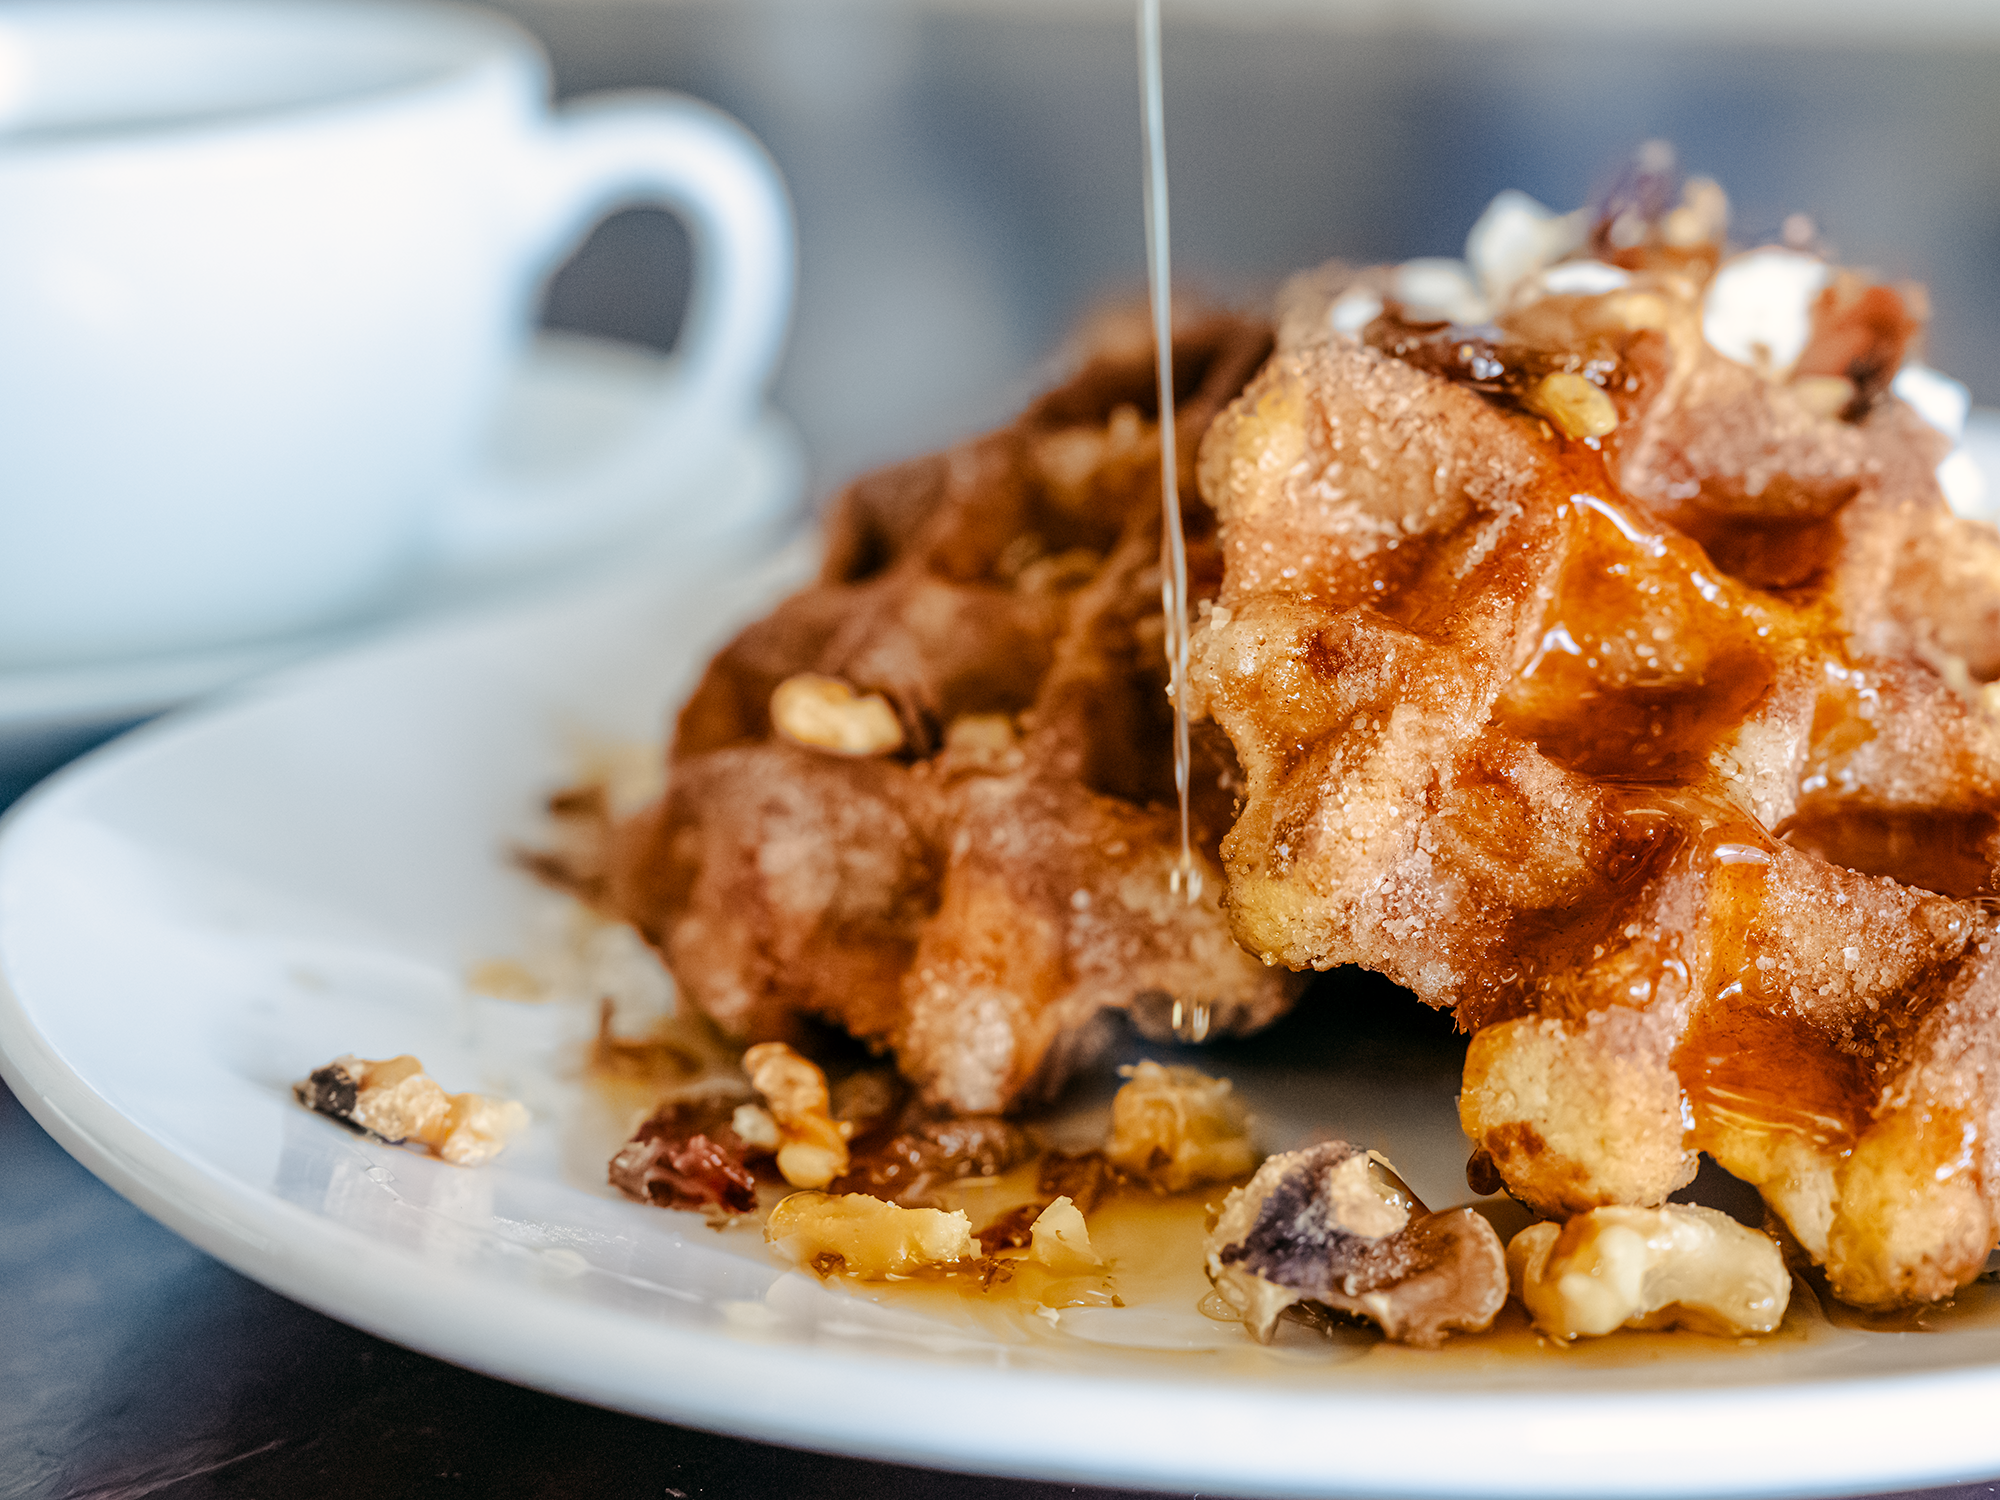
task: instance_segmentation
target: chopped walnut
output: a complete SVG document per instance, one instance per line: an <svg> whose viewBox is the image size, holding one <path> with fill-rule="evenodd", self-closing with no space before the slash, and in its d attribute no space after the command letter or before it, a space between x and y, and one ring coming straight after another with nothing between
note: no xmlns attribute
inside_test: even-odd
<svg viewBox="0 0 2000 1500"><path fill-rule="evenodd" d="M1832 272L1812 308L1812 334L1796 365L1797 377L1840 376L1851 382L1855 394L1842 415L1849 421L1859 420L1886 391L1903 362L1906 347L1920 331L1928 312L1926 296L1921 288L1910 284L1895 288L1874 284L1854 271Z"/></svg>
<svg viewBox="0 0 2000 1500"><path fill-rule="evenodd" d="M1019 769L1026 762L1011 717L1004 714L976 714L962 716L954 720L946 730L941 765L947 775L974 774L1007 774Z"/></svg>
<svg viewBox="0 0 2000 1500"><path fill-rule="evenodd" d="M1207 1271L1218 1292L1242 1316L1249 1333L1260 1342L1269 1342L1281 1313L1298 1303L1313 1303L1370 1319L1393 1341L1435 1347L1450 1331L1488 1328L1508 1296L1507 1270L1500 1239L1487 1221L1469 1208L1432 1215L1378 1154L1336 1140L1268 1159L1246 1186L1232 1190L1206 1243Z"/></svg>
<svg viewBox="0 0 2000 1500"><path fill-rule="evenodd" d="M1248 1134L1247 1117L1228 1080L1210 1077L1188 1067L1165 1067L1149 1060L1120 1070L1128 1080L1113 1099L1111 1134L1103 1153L1117 1170L1172 1192L1206 1182L1223 1181L1249 1173L1258 1161Z"/></svg>
<svg viewBox="0 0 2000 1500"><path fill-rule="evenodd" d="M1778 1247L1767 1237L1706 1206L1671 1204L1658 1208L1600 1207L1572 1218L1566 1225L1538 1222L1516 1234L1505 1255L1512 1285L1540 1329L1560 1340L1603 1335L1622 1327L1655 1329L1679 1326L1728 1336L1768 1333L1779 1325L1789 1301L1790 1277Z"/></svg>
<svg viewBox="0 0 2000 1500"><path fill-rule="evenodd" d="M745 1139L734 1126L743 1108L732 1095L687 1096L662 1105L612 1158L608 1173L610 1183L631 1197L663 1207L701 1211L718 1221L753 1211L758 1204L753 1160L769 1160L769 1150Z"/></svg>
<svg viewBox="0 0 2000 1500"><path fill-rule="evenodd" d="M1073 1200L1082 1213L1089 1214L1117 1184L1117 1174L1102 1150L1093 1150L1075 1154L1052 1151L1045 1153L1037 1166L1037 1190L1047 1202L1058 1196L1066 1196Z"/></svg>
<svg viewBox="0 0 2000 1500"><path fill-rule="evenodd" d="M422 1070L421 1062L409 1055L375 1062L347 1055L316 1071L292 1089L300 1103L391 1144L416 1142L452 1165L477 1166L500 1154L508 1140L527 1126L530 1114L521 1103L471 1093L449 1094Z"/></svg>
<svg viewBox="0 0 2000 1500"><path fill-rule="evenodd" d="M1041 1212L1030 1227L1030 1257L1058 1274L1077 1274L1103 1269L1104 1262L1091 1246L1084 1216L1068 1197L1058 1197Z"/></svg>
<svg viewBox="0 0 2000 1500"><path fill-rule="evenodd" d="M831 1188L843 1192L864 1192L907 1207L932 1206L938 1189L950 1183L974 1177L992 1178L1027 1159L1033 1153L1033 1144L1021 1128L1000 1116L983 1115L935 1117L913 1104L894 1122L882 1122L864 1139L854 1143L850 1168Z"/></svg>
<svg viewBox="0 0 2000 1500"><path fill-rule="evenodd" d="M742 1065L752 1085L764 1096L779 1140L775 1153L779 1170L789 1184L803 1188L823 1188L848 1168L848 1126L832 1119L828 1084L820 1068L785 1044L773 1042L753 1046L743 1054Z"/></svg>
<svg viewBox="0 0 2000 1500"><path fill-rule="evenodd" d="M904 1208L861 1193L835 1195L806 1190L786 1197L773 1209L765 1229L766 1242L791 1261L827 1275L837 1271L867 1280L956 1266L976 1259L979 1253L966 1213L928 1208Z"/></svg>
<svg viewBox="0 0 2000 1500"><path fill-rule="evenodd" d="M783 1144L783 1134L771 1112L754 1103L746 1102L735 1107L730 1119L731 1127L746 1145L775 1154Z"/></svg>
<svg viewBox="0 0 2000 1500"><path fill-rule="evenodd" d="M800 744L842 755L865 757L892 753L904 745L904 731L890 703L880 694L861 695L845 680L814 673L799 673L782 681L772 693L769 707L772 724L784 736Z"/></svg>
<svg viewBox="0 0 2000 1500"><path fill-rule="evenodd" d="M1528 409L1548 419L1568 438L1602 438L1616 429L1618 420L1615 407L1606 392L1580 374L1568 371L1556 371L1547 375L1526 393L1522 402Z"/></svg>
<svg viewBox="0 0 2000 1500"><path fill-rule="evenodd" d="M991 1256L1002 1250L1028 1247L1032 1242L1033 1226L1045 1209L1045 1204L1032 1202L1018 1205L1002 1213L978 1231L975 1237L983 1254Z"/></svg>
<svg viewBox="0 0 2000 1500"><path fill-rule="evenodd" d="M1117 1175L1101 1150L1072 1154L1051 1151L1043 1154L1037 1166L1037 1201L1020 1204L998 1215L976 1234L982 1248L989 1256L1002 1249L1025 1248L1032 1243L1032 1231L1040 1216L1059 1201L1070 1203L1079 1215L1088 1215L1117 1184Z"/></svg>

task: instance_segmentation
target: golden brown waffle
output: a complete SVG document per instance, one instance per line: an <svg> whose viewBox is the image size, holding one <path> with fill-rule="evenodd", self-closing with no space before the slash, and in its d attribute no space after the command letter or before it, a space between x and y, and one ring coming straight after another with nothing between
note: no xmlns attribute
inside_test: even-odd
<svg viewBox="0 0 2000 1500"><path fill-rule="evenodd" d="M1622 256L1631 284L1608 293L1527 299L1483 331L1403 322L1394 303L1356 338L1333 332L1325 299L1355 284L1333 271L1299 294L1278 353L1207 435L1201 489L1221 519L1224 586L1195 633L1194 700L1228 733L1243 766L1245 809L1223 846L1235 932L1250 951L1295 969L1358 963L1391 976L1474 1032L1460 1105L1465 1127L1510 1191L1547 1214L1660 1201L1691 1177L1699 1150L1757 1186L1842 1299L1873 1308L1944 1296L1981 1271L2000 1212L2000 984L1992 954L2000 736L1984 681L2000 674L2000 536L1948 512L1933 476L1944 441L1884 389L1915 323L1906 298L1849 277L1822 298L1813 346L1783 382L1724 358L1704 342L1699 299L1716 250L1674 253L1653 242Z"/></svg>
<svg viewBox="0 0 2000 1500"><path fill-rule="evenodd" d="M832 1022L894 1056L928 1101L968 1113L1006 1109L1057 1084L1107 1040L1106 1012L1124 1010L1153 1035L1170 1029L1176 1004L1216 1033L1253 1029L1283 1012L1297 982L1240 951L1220 909L1216 847L1233 811L1233 757L1212 727L1196 746L1193 815L1206 898L1190 906L1168 889L1179 845L1161 616L1159 460L1151 345L1125 333L1004 431L857 482L832 505L822 575L721 651L677 721L666 799L618 831L595 894L660 948L685 995L736 1038L785 1039L805 1016ZM1179 426L1192 567L1211 593L1220 577L1211 516L1194 495L1191 456L1200 434L1270 350L1267 326L1215 317L1177 339ZM773 694L796 679L855 721L857 754L790 739L773 724ZM869 715L841 694L880 697Z"/></svg>

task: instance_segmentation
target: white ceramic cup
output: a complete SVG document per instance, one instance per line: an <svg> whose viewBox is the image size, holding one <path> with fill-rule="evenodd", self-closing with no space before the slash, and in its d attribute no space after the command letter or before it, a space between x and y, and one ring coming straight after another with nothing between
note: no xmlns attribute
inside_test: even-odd
<svg viewBox="0 0 2000 1500"><path fill-rule="evenodd" d="M794 283L792 225L784 189L765 153L740 126L706 105L665 93L604 97L550 115L546 64L532 40L507 20L468 8L384 0L0 0L0 669L160 652L315 628L378 608L429 570L503 569L629 525L634 464L701 469L754 411L781 346ZM496 401L529 340L541 282L599 218L620 206L668 206L689 226L696 261L691 301L651 417L614 450L510 492L481 473Z"/></svg>

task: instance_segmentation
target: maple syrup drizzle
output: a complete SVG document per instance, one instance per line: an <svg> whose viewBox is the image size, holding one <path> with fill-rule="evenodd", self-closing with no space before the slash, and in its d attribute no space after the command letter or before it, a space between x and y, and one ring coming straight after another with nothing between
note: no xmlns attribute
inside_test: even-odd
<svg viewBox="0 0 2000 1500"><path fill-rule="evenodd" d="M1170 885L1191 905L1201 896L1201 877L1192 860L1189 797L1190 751L1187 694L1189 643L1187 616L1187 565L1178 486L1172 345L1172 306L1168 192L1164 135L1159 0L1138 0L1137 21L1143 131L1148 162L1143 182L1149 290L1156 348L1163 514L1162 583L1165 636L1174 713L1174 759L1181 842ZM1208 1005L1198 1001L1184 1007L1178 1000L1174 1008L1175 1031L1197 1041L1208 1031Z"/></svg>

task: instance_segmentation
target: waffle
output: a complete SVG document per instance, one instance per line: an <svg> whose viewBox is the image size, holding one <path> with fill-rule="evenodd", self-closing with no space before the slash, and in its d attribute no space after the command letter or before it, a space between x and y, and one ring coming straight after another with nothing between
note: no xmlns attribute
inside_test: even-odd
<svg viewBox="0 0 2000 1500"><path fill-rule="evenodd" d="M1234 755L1213 728L1196 738L1192 777L1193 844L1208 895L1191 904L1169 889L1180 844L1161 611L1159 465L1151 339L1116 321L1103 326L1077 373L1002 432L856 482L831 505L822 573L718 654L676 722L665 799L612 831L608 857L586 880L593 899L634 924L664 955L684 995L732 1036L749 1041L793 1039L809 1021L829 1022L893 1056L927 1102L967 1113L1001 1111L1044 1096L1111 1039L1110 1013L1124 1011L1149 1035L1193 1028L1219 1034L1262 1026L1287 1008L1298 982L1241 951L1220 908L1216 848L1234 810ZM1220 581L1212 518L1193 493L1195 440L1269 352L1269 326L1216 316L1176 338L1180 435L1192 570L1211 593Z"/></svg>
<svg viewBox="0 0 2000 1500"><path fill-rule="evenodd" d="M1873 1309L1946 1296L1978 1273L1995 1241L2000 1198L2000 984L1993 955L2000 737L1988 681L2000 673L2000 535L1948 511L1933 473L1949 444L1887 389L1923 312L1917 295L1828 270L1802 354L1760 369L1717 352L1703 332L1723 250L1698 185L1679 204L1604 216L1570 260L1498 291L1493 325L1458 326L1398 304L1398 272L1325 269L1295 286L1276 355L1206 436L1200 488L1221 521L1223 587L1194 632L1193 701L1227 733L1242 766L1244 810L1222 845L1234 931L1249 951L1295 970L1357 963L1389 975L1472 1032L1460 1114L1478 1148L1470 1174L1551 1216L1662 1201L1691 1178L1700 1151L1751 1183L1842 1300Z"/></svg>

